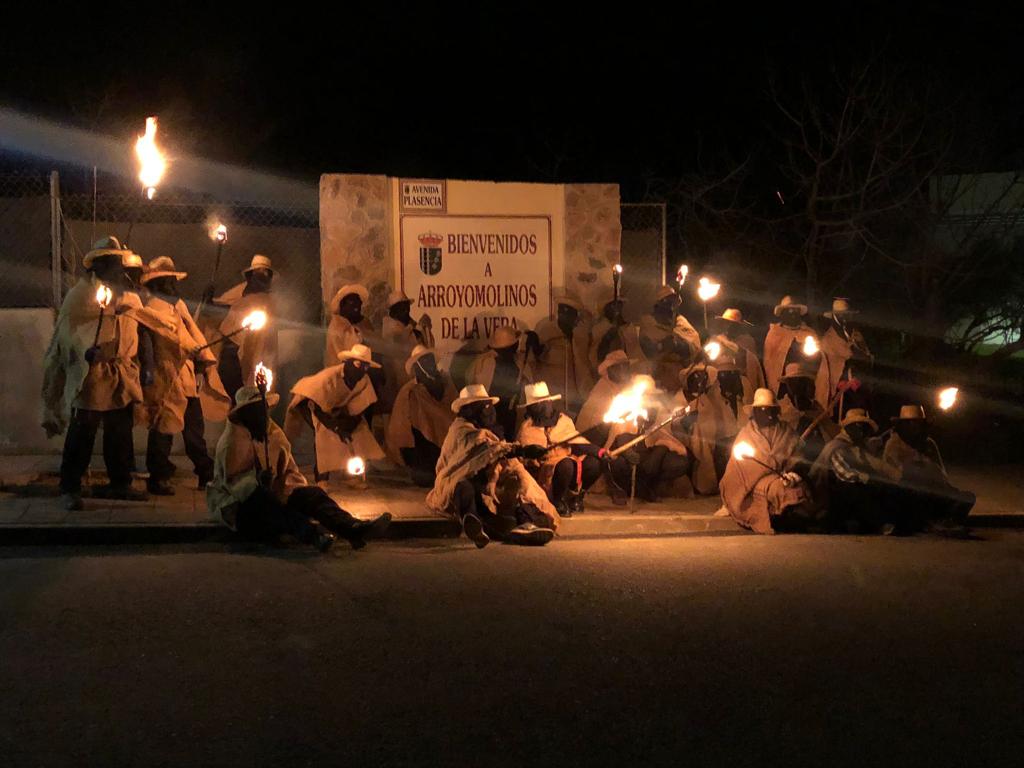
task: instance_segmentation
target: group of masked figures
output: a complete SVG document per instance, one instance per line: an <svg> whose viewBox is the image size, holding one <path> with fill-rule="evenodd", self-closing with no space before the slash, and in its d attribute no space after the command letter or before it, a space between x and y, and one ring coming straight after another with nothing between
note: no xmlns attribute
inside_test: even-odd
<svg viewBox="0 0 1024 768"><path fill-rule="evenodd" d="M325 551L341 536L357 547L391 520L388 513L363 521L345 512L327 492L332 483L363 488L365 463L389 461L404 468L411 482L425 489L428 508L459 521L466 535L481 549L493 539L525 545L543 545L555 535L561 518L584 513L586 493L604 489L617 504L721 493L722 510L753 531L828 529L908 533L928 526L961 527L975 499L950 484L922 407L907 404L883 435L868 412L869 394L863 380L873 361L848 300L836 299L818 328L808 323L808 308L787 296L780 301L760 351L740 310L732 308L715 317L704 338L683 315L678 292L663 286L649 314L631 324L620 296L607 303L596 319L570 294L555 297L555 315L529 330L510 322L454 354L442 371L428 316L412 319L412 301L398 289L389 293L379 329L362 314L370 296L361 284L342 285L330 301L323 368L292 385L282 430L269 415L280 398L258 374L277 365L277 322L272 261L256 254L237 285L217 297L209 289L194 315L179 297L178 284L187 277L164 255L148 262L112 237L97 242L83 260L85 274L64 299L46 358L43 425L49 435L66 433L60 476L62 499L69 510L83 509L82 482L101 426L108 484L92 489L93 496L133 500L173 493L172 437L179 432L211 513L234 530L263 538L289 533ZM148 427L146 492L134 488L133 425ZM291 443L304 432L311 433L315 459L310 479L298 469ZM211 458L204 439L204 421L228 421ZM615 409L622 396L640 392L638 404L626 418Z"/></svg>

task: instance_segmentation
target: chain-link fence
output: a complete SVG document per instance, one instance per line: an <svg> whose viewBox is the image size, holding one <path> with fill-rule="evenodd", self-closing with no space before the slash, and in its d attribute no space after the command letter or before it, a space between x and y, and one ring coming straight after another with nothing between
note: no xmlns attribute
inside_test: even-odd
<svg viewBox="0 0 1024 768"><path fill-rule="evenodd" d="M51 259L51 207L48 176L36 173L0 174L0 264L2 271L0 282L0 308L23 307L50 307L53 301Z"/></svg>
<svg viewBox="0 0 1024 768"><path fill-rule="evenodd" d="M653 303L656 292L666 282L666 205L662 203L623 203L620 207L621 229L621 262L623 266L623 294L628 300L628 313L631 317L647 312Z"/></svg>

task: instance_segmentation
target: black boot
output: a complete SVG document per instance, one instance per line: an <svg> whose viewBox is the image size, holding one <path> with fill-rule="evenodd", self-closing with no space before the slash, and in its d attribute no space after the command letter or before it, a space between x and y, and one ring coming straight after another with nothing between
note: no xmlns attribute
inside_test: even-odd
<svg viewBox="0 0 1024 768"><path fill-rule="evenodd" d="M574 515L584 514L584 500L586 492L582 489L576 492L568 492L567 505L570 517Z"/></svg>
<svg viewBox="0 0 1024 768"><path fill-rule="evenodd" d="M354 521L346 533L346 537L350 543L353 549L360 549L366 546L366 538L369 536L377 537L386 529L392 519L391 513L386 512L374 518L363 520L361 519Z"/></svg>

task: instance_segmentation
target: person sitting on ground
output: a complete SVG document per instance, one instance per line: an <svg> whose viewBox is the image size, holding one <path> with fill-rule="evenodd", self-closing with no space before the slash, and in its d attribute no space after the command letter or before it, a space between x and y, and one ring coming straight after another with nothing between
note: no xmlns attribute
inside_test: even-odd
<svg viewBox="0 0 1024 768"><path fill-rule="evenodd" d="M777 531L797 530L818 518L810 507L811 493L808 485L793 469L798 460L798 437L780 419L780 409L774 393L765 387L755 391L753 404L747 408L751 420L737 435L734 450L720 484L720 490L724 508L740 525L760 534L771 534ZM747 447L753 452L749 457L739 458L737 448Z"/></svg>
<svg viewBox="0 0 1024 768"><path fill-rule="evenodd" d="M645 356L651 362L656 385L666 392L673 392L679 387L678 376L680 369L687 368L699 359L701 352L700 335L688 320L679 313L680 301L677 291L667 285L661 287L656 295L652 313L642 317L640 321L640 342Z"/></svg>
<svg viewBox="0 0 1024 768"><path fill-rule="evenodd" d="M561 399L561 394L551 394L546 383L542 381L525 387L525 401L526 417L520 425L517 440L521 445L536 445L548 449L544 457L538 460L524 460L524 464L544 490L561 517L569 517L584 512L584 499L586 492L600 476L602 470L601 457L604 452L578 433L572 418L556 409L555 402ZM568 444L553 448L556 444L567 440Z"/></svg>
<svg viewBox="0 0 1024 768"><path fill-rule="evenodd" d="M695 493L703 495L711 495L718 492L719 475L716 469L715 454L717 443L722 426L722 404L714 397L711 387L711 370L705 362L699 362L687 368L679 371L678 376L682 388L675 398L676 405L687 410L671 425L672 433L686 446L690 459L690 479Z"/></svg>
<svg viewBox="0 0 1024 768"><path fill-rule="evenodd" d="M396 396L386 434L387 453L393 461L408 468L413 482L419 487L433 487L436 474L436 467L443 443L454 418L450 407L457 395L448 376L438 370L434 350L417 344L405 364L405 372L411 377L402 387Z"/></svg>
<svg viewBox="0 0 1024 768"><path fill-rule="evenodd" d="M370 347L357 343L352 349L340 352L338 356L339 363L298 381L291 389L292 400L289 405L285 423L285 432L294 439L305 425L314 430L315 450L314 476L317 483L327 483L332 472L348 468L349 461L358 457L365 462L384 458L384 454L369 428L366 411L377 401L374 389L367 372L379 364L373 361Z"/></svg>
<svg viewBox="0 0 1024 768"><path fill-rule="evenodd" d="M493 431L497 421L495 406L499 399L488 394L484 386L471 384L464 387L450 408L456 416L443 443L434 486L426 498L427 506L433 511L453 518L462 524L463 531L479 549L485 547L492 537L517 544L542 545L551 540L558 526L559 515L545 493L522 464L520 458L539 460L546 452L544 448L534 445L525 446L501 440Z"/></svg>
<svg viewBox="0 0 1024 768"><path fill-rule="evenodd" d="M900 506L906 510L906 518L916 529L930 528L938 532L962 530L976 501L975 494L954 487L950 482L937 444L929 435L930 426L923 407L916 405L903 405L898 416L892 419L894 433L885 445L883 458L895 474Z"/></svg>
<svg viewBox="0 0 1024 768"><path fill-rule="evenodd" d="M824 511L831 528L852 532L879 533L910 532L900 527L900 511L894 507L891 490L896 474L882 459L880 441L876 438L878 427L865 409L850 409L842 419L840 433L824 447L810 471L809 477L815 505Z"/></svg>
<svg viewBox="0 0 1024 768"><path fill-rule="evenodd" d="M608 436L609 426L602 418L611 405L614 398L628 386L631 378L630 366L633 361L622 350L614 350L607 355L598 367L599 379L591 390L576 419L577 428L595 445L604 445Z"/></svg>
<svg viewBox="0 0 1024 768"><path fill-rule="evenodd" d="M492 332L489 339L489 349L476 356L467 373L467 383L483 386L486 390L499 399L496 408L498 433L504 440L515 434L516 408L524 384L532 381L532 367L528 361L531 347L535 348L539 342L528 341L527 354L519 356L520 333L511 325L499 325Z"/></svg>
<svg viewBox="0 0 1024 768"><path fill-rule="evenodd" d="M723 353L714 362L715 375L711 387L711 396L719 404L720 420L715 450L715 466L720 480L731 454L731 448L737 434L747 424L748 416L745 407L751 404L756 389L731 355Z"/></svg>
<svg viewBox="0 0 1024 768"><path fill-rule="evenodd" d="M748 330L754 326L743 318L743 313L738 308L729 308L712 320L711 326L716 335L711 339L730 348L740 372L749 380L754 389L765 386L765 379L762 365L757 353L756 343Z"/></svg>
<svg viewBox="0 0 1024 768"><path fill-rule="evenodd" d="M805 473L818 457L827 442L834 440L840 429L815 399L815 372L801 363L791 363L786 366L780 387L780 398L781 419L801 440L799 454L803 462L798 471Z"/></svg>
<svg viewBox="0 0 1024 768"><path fill-rule="evenodd" d="M786 295L774 309L774 314L780 321L771 324L765 337L763 358L766 387L776 393L787 364L803 360L802 346L808 335L817 338L817 334L804 320L808 310L806 305L795 302L793 297Z"/></svg>

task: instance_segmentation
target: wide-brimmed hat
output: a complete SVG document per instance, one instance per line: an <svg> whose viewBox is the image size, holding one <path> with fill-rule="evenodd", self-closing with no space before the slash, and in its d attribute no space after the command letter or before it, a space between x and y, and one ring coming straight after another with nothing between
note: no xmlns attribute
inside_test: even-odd
<svg viewBox="0 0 1024 768"><path fill-rule="evenodd" d="M631 365L634 361L622 350L614 350L607 354L603 361L599 364L598 369L599 375L603 376L610 367L621 364Z"/></svg>
<svg viewBox="0 0 1024 768"><path fill-rule="evenodd" d="M807 305L796 303L792 296L786 295L781 300L779 304L774 308L773 313L777 317L781 315L782 311L786 309L794 309L799 310L801 315L806 315L808 311Z"/></svg>
<svg viewBox="0 0 1024 768"><path fill-rule="evenodd" d="M518 407L526 407L538 403L557 400L561 399L562 395L557 393L554 394L550 393L547 383L543 381L539 381L534 384L527 384L524 389L526 401Z"/></svg>
<svg viewBox="0 0 1024 768"><path fill-rule="evenodd" d="M564 305L569 306L575 309L579 312L584 310L584 306L580 300L568 293L564 293L556 296L554 302L556 307L559 305Z"/></svg>
<svg viewBox="0 0 1024 768"><path fill-rule="evenodd" d="M458 398L454 400L451 406L451 410L456 414L462 407L478 402L488 401L493 404L496 404L500 398L490 396L483 384L469 384L460 391Z"/></svg>
<svg viewBox="0 0 1024 768"><path fill-rule="evenodd" d="M97 258L105 256L115 256L119 258L124 266L124 261L127 255L133 253L129 249L125 248L116 237L110 236L99 239L93 244L92 248L83 258L83 266L87 269L91 268L93 261Z"/></svg>
<svg viewBox="0 0 1024 768"><path fill-rule="evenodd" d="M744 406L744 410L748 415L751 414L754 408L765 407L778 408L779 406L775 394L770 389L764 388L759 388L755 391L753 400L750 404Z"/></svg>
<svg viewBox="0 0 1024 768"><path fill-rule="evenodd" d="M141 282L145 284L152 280L164 277L173 277L179 281L184 279L188 276L186 272L177 271L174 263L171 257L165 256L160 256L150 261L146 273L141 277Z"/></svg>
<svg viewBox="0 0 1024 768"><path fill-rule="evenodd" d="M372 350L367 346L363 344L355 344L350 349L339 352L337 356L339 361L360 361L372 368L380 368L381 365L372 360Z"/></svg>
<svg viewBox="0 0 1024 768"><path fill-rule="evenodd" d="M122 267L126 269L145 269L145 266L142 257L138 254L132 251L128 251L122 258Z"/></svg>
<svg viewBox="0 0 1024 768"><path fill-rule="evenodd" d="M844 428L852 424L861 423L869 423L874 431L878 432L878 425L869 415L867 410L858 408L851 408L846 413L840 423L840 426Z"/></svg>
<svg viewBox="0 0 1024 768"><path fill-rule="evenodd" d="M734 356L723 352L719 356L716 360L711 363L712 367L718 372L739 371L740 369Z"/></svg>
<svg viewBox="0 0 1024 768"><path fill-rule="evenodd" d="M716 319L744 325L748 326L752 326L753 324L745 320L740 309L734 308L727 308L722 314L716 317Z"/></svg>
<svg viewBox="0 0 1024 768"><path fill-rule="evenodd" d="M928 420L922 405L902 405L900 411L899 415L891 418L891 422L902 421L923 421Z"/></svg>
<svg viewBox="0 0 1024 768"><path fill-rule="evenodd" d="M784 372L780 380L784 381L792 379L801 378L816 379L816 371L800 363L790 363L785 366Z"/></svg>
<svg viewBox="0 0 1024 768"><path fill-rule="evenodd" d="M235 397L235 404L229 413L234 413L246 406L262 402L262 399L258 388L254 386L243 386L237 390ZM267 392L267 406L273 408L279 401L279 394L272 392Z"/></svg>
<svg viewBox="0 0 1024 768"><path fill-rule="evenodd" d="M672 297L678 298L678 294L675 289L668 285L662 285L656 293L654 301L657 303L667 298Z"/></svg>
<svg viewBox="0 0 1024 768"><path fill-rule="evenodd" d="M859 314L859 310L853 310L847 298L838 297L833 299L831 311L823 313L823 317L830 318L834 318L837 316Z"/></svg>
<svg viewBox="0 0 1024 768"><path fill-rule="evenodd" d="M499 325L491 332L488 342L489 346L493 349L503 349L514 345L518 343L519 335L518 331L510 325Z"/></svg>
<svg viewBox="0 0 1024 768"><path fill-rule="evenodd" d="M273 273L274 271L271 259L263 254L257 254L252 257L250 266L242 271L242 275L247 275L251 272L257 269L265 269Z"/></svg>
<svg viewBox="0 0 1024 768"><path fill-rule="evenodd" d="M395 289L390 292L387 298L386 307L388 309L399 303L407 302L411 304L412 300L400 289ZM363 296L360 294L364 303L367 301L367 296Z"/></svg>
<svg viewBox="0 0 1024 768"><path fill-rule="evenodd" d="M423 356L436 354L433 348L427 347L421 344L417 344L412 350L409 357L405 362L404 367L407 374L411 376L413 367Z"/></svg>
<svg viewBox="0 0 1024 768"><path fill-rule="evenodd" d="M335 294L331 302L330 307L332 312L336 312L341 300L346 296L353 294L358 295L363 303L367 303L369 296L369 292L364 286L357 284L348 284L342 286Z"/></svg>

